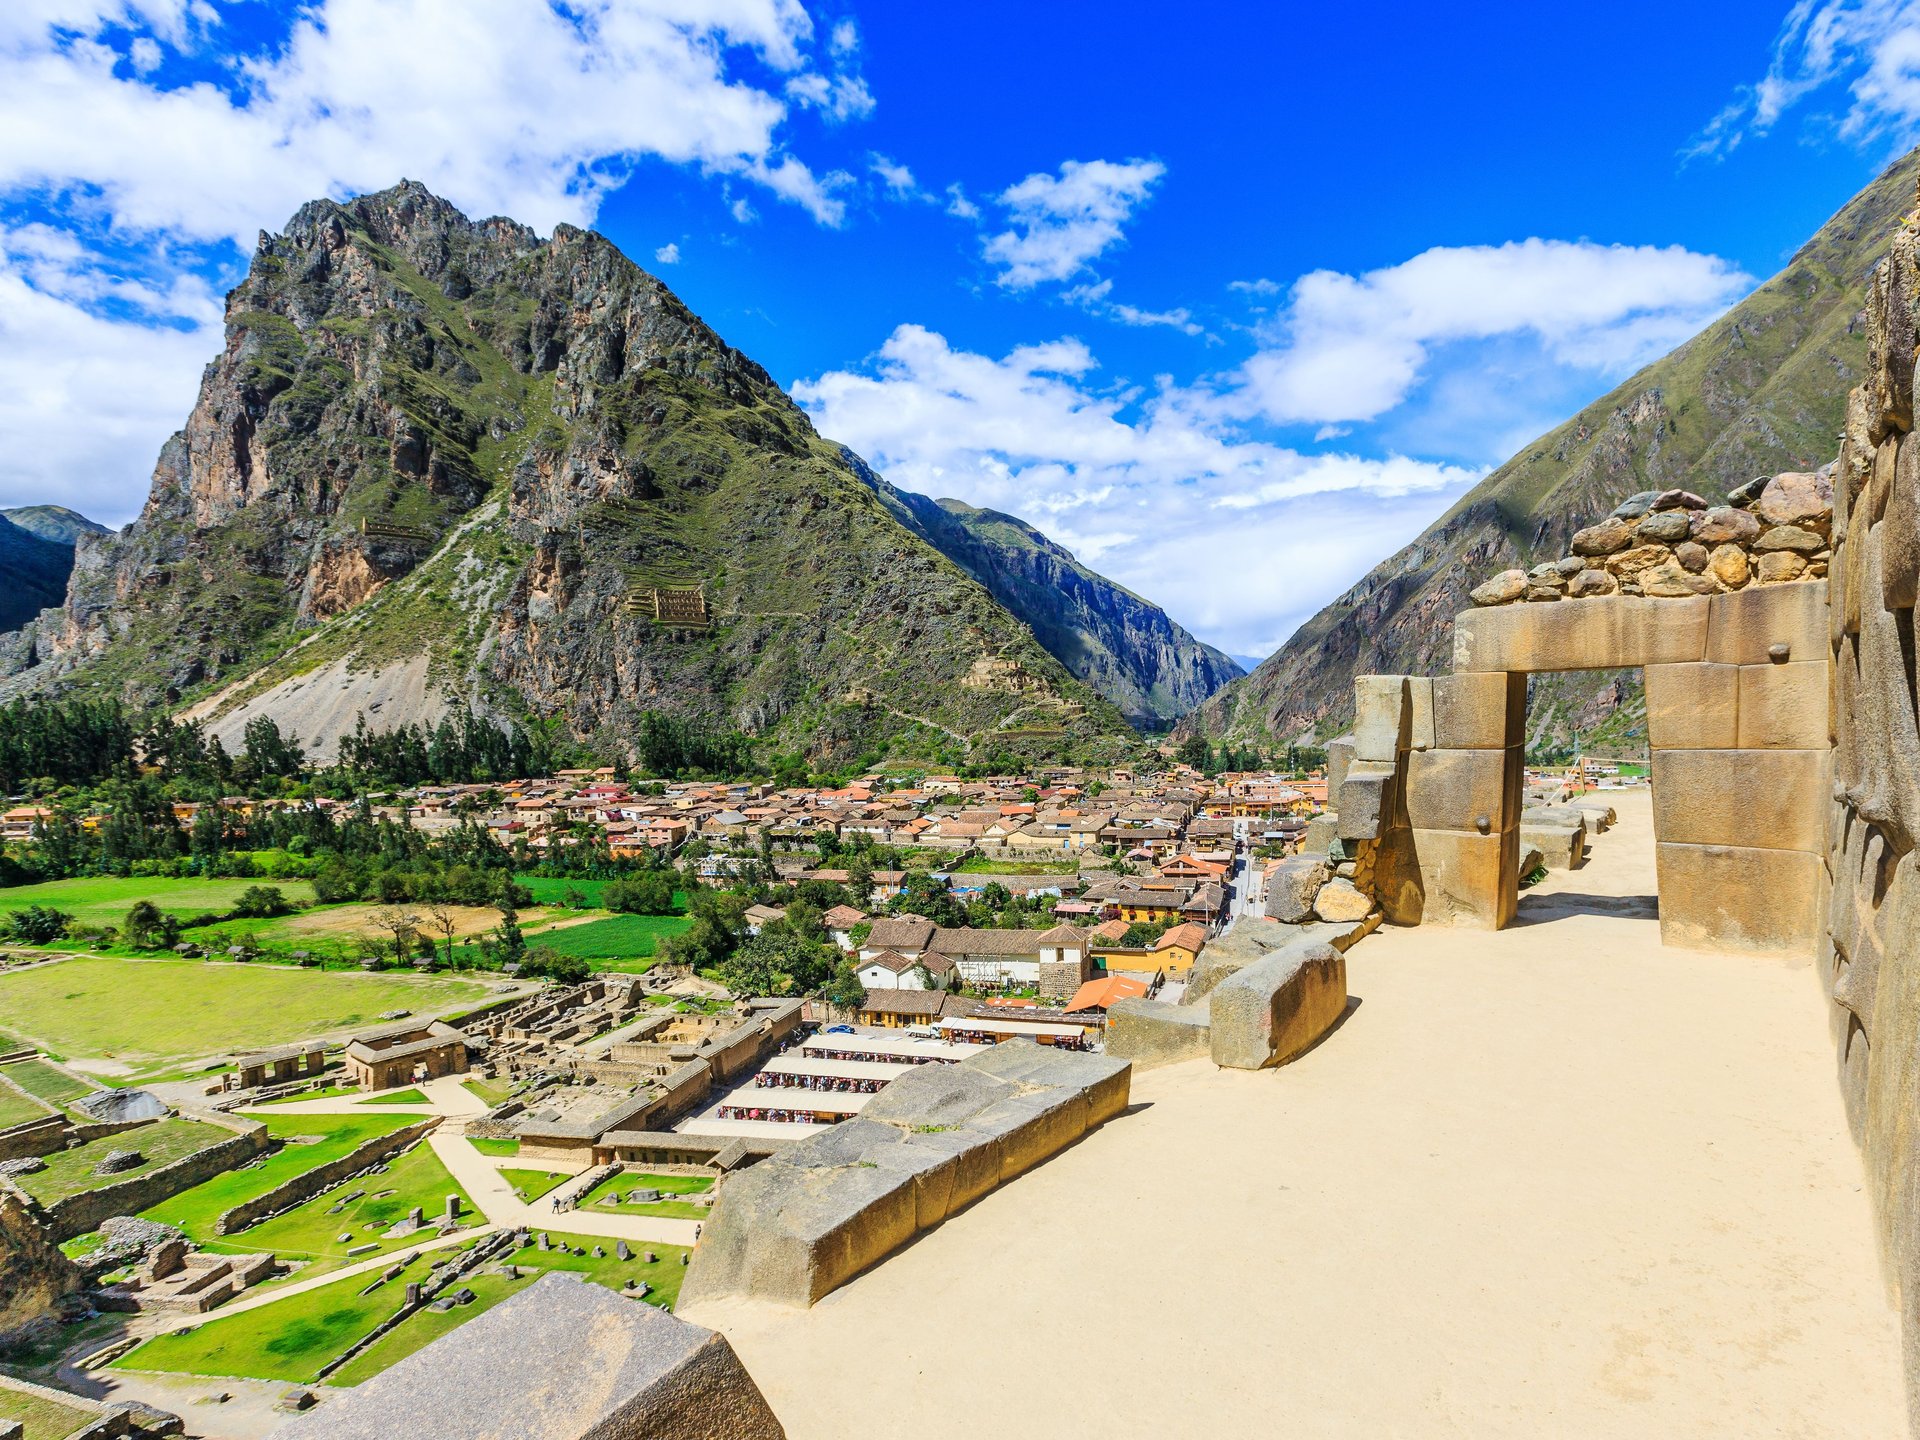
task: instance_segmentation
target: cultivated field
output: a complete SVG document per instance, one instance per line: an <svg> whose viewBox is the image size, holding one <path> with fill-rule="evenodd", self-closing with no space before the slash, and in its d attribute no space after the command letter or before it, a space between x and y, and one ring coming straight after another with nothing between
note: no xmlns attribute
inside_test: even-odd
<svg viewBox="0 0 1920 1440"><path fill-rule="evenodd" d="M527 935L530 944L548 947L562 954L589 960L608 970L645 970L646 965L635 962L650 961L661 939L684 932L692 926L689 918L678 916L621 915Z"/></svg>
<svg viewBox="0 0 1920 1440"><path fill-rule="evenodd" d="M0 1032L30 1041L70 1060L106 1060L127 1068L117 1073L154 1073L186 1062L290 1042L374 1021L383 1012L402 1008L421 1014L472 1003L488 992L474 981L436 977L308 971L271 966L181 961L80 957L0 974Z"/></svg>

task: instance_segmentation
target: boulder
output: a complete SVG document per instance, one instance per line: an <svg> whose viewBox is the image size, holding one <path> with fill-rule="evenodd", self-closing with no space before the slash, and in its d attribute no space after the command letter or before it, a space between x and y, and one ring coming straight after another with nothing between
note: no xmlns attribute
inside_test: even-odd
<svg viewBox="0 0 1920 1440"><path fill-rule="evenodd" d="M1339 1020L1347 1004L1345 960L1341 952L1329 944L1306 942L1285 947L1245 968L1221 984L1212 996L1210 1038L1214 1063L1231 1068L1256 1069L1283 1064L1307 1050Z"/></svg>
<svg viewBox="0 0 1920 1440"><path fill-rule="evenodd" d="M1759 580L1764 584L1780 583L1799 579L1806 571L1807 561L1799 554L1789 551L1764 554L1760 556L1756 567Z"/></svg>
<svg viewBox="0 0 1920 1440"><path fill-rule="evenodd" d="M1338 841L1338 813L1327 812L1310 819L1301 841L1301 854L1325 857L1329 845Z"/></svg>
<svg viewBox="0 0 1920 1440"><path fill-rule="evenodd" d="M1604 563L1606 569L1617 577L1636 577L1642 572L1671 559L1671 550L1664 545L1650 543L1637 545L1608 556Z"/></svg>
<svg viewBox="0 0 1920 1440"><path fill-rule="evenodd" d="M1738 589L1747 583L1751 572L1751 563L1746 551L1734 543L1723 543L1716 547L1710 556L1709 567L1712 574L1726 589Z"/></svg>
<svg viewBox="0 0 1920 1440"><path fill-rule="evenodd" d="M1300 923L1312 917L1314 897L1327 878L1328 870L1323 854L1304 852L1281 861L1268 872L1264 909L1267 918L1287 923Z"/></svg>
<svg viewBox="0 0 1920 1440"><path fill-rule="evenodd" d="M1642 542L1655 541L1672 544L1689 539L1692 533L1692 524L1687 511L1675 509L1648 515L1640 524L1637 531L1637 539Z"/></svg>
<svg viewBox="0 0 1920 1440"><path fill-rule="evenodd" d="M1569 870L1577 867L1585 857L1586 825L1582 816L1569 816L1541 810L1529 810L1524 812L1518 841L1522 847L1536 849L1542 854L1542 862L1550 870Z"/></svg>
<svg viewBox="0 0 1920 1440"><path fill-rule="evenodd" d="M1710 577L1690 572L1675 555L1641 572L1639 578L1642 593L1651 597L1671 598L1715 593L1719 588L1717 582Z"/></svg>
<svg viewBox="0 0 1920 1440"><path fill-rule="evenodd" d="M1606 556L1625 550L1634 543L1634 530L1620 518L1611 517L1578 531L1571 537L1570 548L1574 556L1591 557ZM1519 574L1522 572L1504 572L1508 574Z"/></svg>
<svg viewBox="0 0 1920 1440"><path fill-rule="evenodd" d="M1364 919L1373 908L1372 898L1359 890L1348 880L1336 878L1323 885L1315 897L1314 912L1320 919L1329 922L1350 921Z"/></svg>
<svg viewBox="0 0 1920 1440"><path fill-rule="evenodd" d="M1756 507L1761 519L1771 526L1790 526L1826 520L1832 515L1833 493L1830 479L1821 473L1791 472L1772 477L1763 489Z"/></svg>
<svg viewBox="0 0 1920 1440"><path fill-rule="evenodd" d="M1511 569L1500 573L1470 591L1470 599L1478 606L1498 606L1518 600L1528 591L1525 573L1517 569Z"/></svg>
<svg viewBox="0 0 1920 1440"><path fill-rule="evenodd" d="M1192 1005L1174 1005L1127 996L1109 1006L1106 1037L1106 1052L1109 1056L1130 1061L1138 1070L1210 1056L1211 1001L1205 998Z"/></svg>
<svg viewBox="0 0 1920 1440"><path fill-rule="evenodd" d="M1707 570L1712 553L1703 545L1693 541L1685 541L1675 546L1675 558L1683 569L1691 573L1699 574Z"/></svg>
<svg viewBox="0 0 1920 1440"><path fill-rule="evenodd" d="M1613 516L1623 519L1637 519L1649 513L1660 492L1654 491L1646 491L1634 494L1622 502L1611 512Z"/></svg>
<svg viewBox="0 0 1920 1440"><path fill-rule="evenodd" d="M1683 489L1673 488L1658 493L1651 503L1651 509L1656 512L1675 510L1703 511L1708 507L1704 498L1694 493Z"/></svg>
<svg viewBox="0 0 1920 1440"><path fill-rule="evenodd" d="M1753 549L1760 553L1791 551L1804 555L1811 555L1825 548L1826 544L1824 537L1811 530L1797 526L1783 525L1767 529L1753 544Z"/></svg>
<svg viewBox="0 0 1920 1440"><path fill-rule="evenodd" d="M1618 588L1618 581L1603 569L1583 569L1569 583L1567 593L1572 599L1611 594Z"/></svg>
<svg viewBox="0 0 1920 1440"><path fill-rule="evenodd" d="M1760 498L1771 477L1761 476L1752 479L1730 491L1727 498L1730 506L1745 507L1750 506Z"/></svg>
<svg viewBox="0 0 1920 1440"><path fill-rule="evenodd" d="M1701 544L1711 546L1729 543L1738 544L1750 544L1761 532L1761 523L1750 511L1720 505L1697 515L1692 526L1692 538Z"/></svg>

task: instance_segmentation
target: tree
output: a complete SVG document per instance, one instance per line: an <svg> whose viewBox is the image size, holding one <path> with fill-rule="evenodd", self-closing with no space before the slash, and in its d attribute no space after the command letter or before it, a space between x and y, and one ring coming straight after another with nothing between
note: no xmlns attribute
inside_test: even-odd
<svg viewBox="0 0 1920 1440"><path fill-rule="evenodd" d="M493 933L497 951L504 965L519 966L527 955L527 945L518 923L516 910L509 904L502 904L500 908L501 918Z"/></svg>
<svg viewBox="0 0 1920 1440"><path fill-rule="evenodd" d="M427 906L428 925L442 936L445 942L445 963L451 969L454 965L454 950L453 941L460 924L460 916L444 904L436 902Z"/></svg>
<svg viewBox="0 0 1920 1440"><path fill-rule="evenodd" d="M781 926L771 925L738 946L732 955L717 968L721 982L737 996L768 996L789 994L813 989L829 977L832 965L824 948Z"/></svg>
<svg viewBox="0 0 1920 1440"><path fill-rule="evenodd" d="M49 944L66 934L72 919L70 915L49 907L31 905L8 916L8 928L14 940L19 943L31 945Z"/></svg>
<svg viewBox="0 0 1920 1440"><path fill-rule="evenodd" d="M1169 927L1165 921L1138 921L1130 925L1120 940L1120 948L1131 949L1147 949L1162 936Z"/></svg>
<svg viewBox="0 0 1920 1440"><path fill-rule="evenodd" d="M838 966L821 992L823 998L830 1004L839 1008L850 1010L857 1009L865 1003L867 993L851 962L844 962Z"/></svg>
<svg viewBox="0 0 1920 1440"><path fill-rule="evenodd" d="M675 882L672 872L663 870L647 870L609 883L602 892L602 901L606 908L625 913L661 915L674 913Z"/></svg>
<svg viewBox="0 0 1920 1440"><path fill-rule="evenodd" d="M1193 735L1183 742L1175 753L1175 760L1197 770L1205 770L1211 762L1213 753L1211 746L1205 736Z"/></svg>
<svg viewBox="0 0 1920 1440"><path fill-rule="evenodd" d="M132 906L122 926L122 932L129 943L140 948L169 948L178 942L180 928L177 919L161 910L154 902L143 900Z"/></svg>
<svg viewBox="0 0 1920 1440"><path fill-rule="evenodd" d="M401 907L385 906L375 911L370 918L375 926L392 936L395 957L397 962L404 965L406 961L408 943L416 932L419 922L417 917Z"/></svg>
<svg viewBox="0 0 1920 1440"><path fill-rule="evenodd" d="M535 946L528 950L520 968L521 975L545 976L565 985L583 984L591 975L591 968L584 958L565 954L546 946Z"/></svg>
<svg viewBox="0 0 1920 1440"><path fill-rule="evenodd" d="M287 914L294 908L278 886L250 886L238 897L232 913L239 918L267 918Z"/></svg>

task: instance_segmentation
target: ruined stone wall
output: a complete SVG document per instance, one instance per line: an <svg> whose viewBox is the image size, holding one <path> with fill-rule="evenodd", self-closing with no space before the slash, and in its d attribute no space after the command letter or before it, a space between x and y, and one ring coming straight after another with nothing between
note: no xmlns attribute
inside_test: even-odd
<svg viewBox="0 0 1920 1440"><path fill-rule="evenodd" d="M1868 306L1869 363L1866 381L1850 395L1846 431L1833 477L1835 550L1830 575L1834 683L1830 711L1835 753L1827 841L1831 894L1820 970L1831 1002L1831 1021L1849 1122L1862 1148L1887 1266L1906 1336L1911 1411L1920 1429L1920 854L1920 706L1916 706L1914 607L1920 583L1920 438L1912 434L1916 317L1920 312L1920 261L1909 225L1873 277Z"/></svg>
<svg viewBox="0 0 1920 1440"><path fill-rule="evenodd" d="M0 1186L0 1341L46 1315L59 1298L82 1288L82 1277L10 1187Z"/></svg>
<svg viewBox="0 0 1920 1440"><path fill-rule="evenodd" d="M97 1228L103 1220L116 1215L135 1215L180 1193L248 1162L268 1149L267 1127L259 1121L208 1111L181 1108L180 1115L235 1131L231 1137L157 1168L132 1175L128 1179L65 1197L44 1208L44 1223L51 1238L60 1243Z"/></svg>
<svg viewBox="0 0 1920 1440"><path fill-rule="evenodd" d="M347 1154L294 1177L271 1190L222 1213L214 1222L215 1235L233 1235L272 1215L297 1206L376 1163L398 1154L442 1124L440 1116L433 1116L363 1142Z"/></svg>

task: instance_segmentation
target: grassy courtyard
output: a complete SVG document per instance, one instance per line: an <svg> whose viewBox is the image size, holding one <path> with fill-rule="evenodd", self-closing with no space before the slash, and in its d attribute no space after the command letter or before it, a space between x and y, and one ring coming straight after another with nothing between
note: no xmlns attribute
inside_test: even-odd
<svg viewBox="0 0 1920 1440"><path fill-rule="evenodd" d="M365 1141L403 1127L414 1117L375 1114L270 1115L259 1117L282 1146L252 1165L218 1176L143 1212L143 1218L176 1225L201 1244L216 1242L213 1227L219 1216L234 1206L264 1194L293 1177L343 1156ZM249 1232L217 1242L229 1248L255 1249Z"/></svg>
<svg viewBox="0 0 1920 1440"><path fill-rule="evenodd" d="M200 961L81 958L0 973L0 1029L64 1057L114 1059L137 1073L157 1073L189 1059L262 1048L374 1021L384 1011L402 1008L422 1013L474 1002L486 993L481 985L467 980L364 973L331 973L257 965L212 964Z"/></svg>
<svg viewBox="0 0 1920 1440"><path fill-rule="evenodd" d="M656 1189L665 1197L702 1194L712 1188L713 1181L706 1177L628 1172L620 1172L600 1182L581 1197L579 1203L582 1208L591 1207L633 1215L646 1215L704 1221L710 1214L709 1207L682 1200L664 1198L659 1201L631 1204L622 1199L616 1204L610 1201L615 1194L623 1197L634 1189Z"/></svg>
<svg viewBox="0 0 1920 1440"><path fill-rule="evenodd" d="M232 1137L232 1132L214 1125L179 1119L165 1119L44 1157L45 1170L14 1177L17 1184L44 1204L146 1173ZM92 1168L114 1150L136 1151L145 1158L143 1165L118 1174L95 1175Z"/></svg>
<svg viewBox="0 0 1920 1440"><path fill-rule="evenodd" d="M15 1126L46 1118L53 1113L49 1108L5 1085L0 1085L0 1130L6 1130Z"/></svg>
<svg viewBox="0 0 1920 1440"><path fill-rule="evenodd" d="M397 1310L408 1282L427 1280L432 1262L455 1253L444 1249L423 1254L398 1276L365 1296L357 1293L370 1279L360 1274L248 1311L154 1338L113 1363L122 1369L311 1383L321 1367ZM610 1241L554 1233L551 1251L532 1244L504 1258L521 1273L510 1280L499 1266L490 1266L460 1282L476 1294L474 1303L440 1312L422 1309L328 1380L344 1386L363 1382L553 1270L566 1270L618 1291L632 1278L652 1286L649 1302L673 1305L684 1273L681 1248L657 1243L637 1248L632 1260L619 1261ZM658 1257L651 1265L640 1256L648 1250ZM602 1258L591 1255L596 1243L607 1251Z"/></svg>
<svg viewBox="0 0 1920 1440"><path fill-rule="evenodd" d="M498 1157L510 1157L519 1155L520 1141L515 1138L469 1137L469 1143L482 1155Z"/></svg>
<svg viewBox="0 0 1920 1440"><path fill-rule="evenodd" d="M531 1203L552 1191L572 1176L564 1173L527 1169L503 1169L498 1173L515 1191L522 1202Z"/></svg>
<svg viewBox="0 0 1920 1440"><path fill-rule="evenodd" d="M95 1087L39 1059L30 1059L9 1064L0 1071L17 1086L32 1096L56 1106L64 1106L92 1092Z"/></svg>
<svg viewBox="0 0 1920 1440"><path fill-rule="evenodd" d="M322 1193L294 1209L227 1238L217 1248L273 1252L281 1256L309 1260L327 1269L419 1243L421 1236L390 1237L384 1232L418 1206L429 1223L444 1215L447 1195L458 1195L461 1201L460 1224L471 1225L481 1221L475 1205L424 1141L394 1160L384 1173L366 1175ZM359 1254L347 1253L369 1243L379 1248ZM347 1203L337 1212L332 1208L343 1200Z"/></svg>
<svg viewBox="0 0 1920 1440"><path fill-rule="evenodd" d="M370 1098L360 1103L364 1106L371 1107L392 1105L399 1106L427 1106L430 1102L425 1093L416 1088L409 1088Z"/></svg>
<svg viewBox="0 0 1920 1440"><path fill-rule="evenodd" d="M144 900L183 920L206 914L223 914L230 910L245 890L257 885L277 887L289 901L306 905L314 899L311 885L302 880L86 877L0 889L0 914L38 904L72 915L78 923L94 926L120 926L133 905Z"/></svg>

